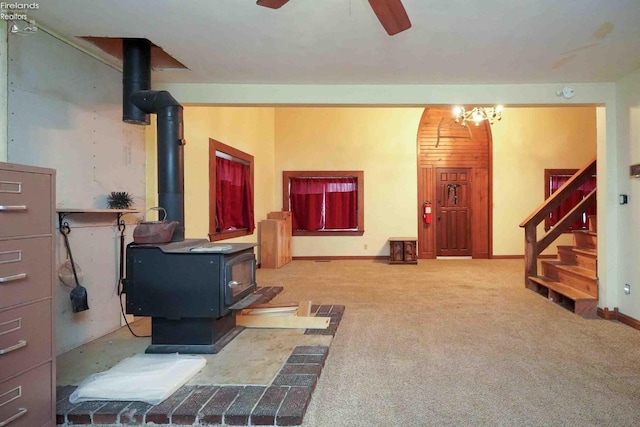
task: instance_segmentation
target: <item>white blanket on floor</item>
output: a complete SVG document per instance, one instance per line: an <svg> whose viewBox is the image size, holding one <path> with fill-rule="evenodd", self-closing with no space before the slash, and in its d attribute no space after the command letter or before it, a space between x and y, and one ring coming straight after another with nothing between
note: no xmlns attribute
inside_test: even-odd
<svg viewBox="0 0 640 427"><path fill-rule="evenodd" d="M107 371L94 374L85 379L69 397L70 403L98 400L134 401L140 401L155 405L163 401L189 380L206 365L206 360L203 356L181 355L177 354L140 354L125 359Z"/></svg>

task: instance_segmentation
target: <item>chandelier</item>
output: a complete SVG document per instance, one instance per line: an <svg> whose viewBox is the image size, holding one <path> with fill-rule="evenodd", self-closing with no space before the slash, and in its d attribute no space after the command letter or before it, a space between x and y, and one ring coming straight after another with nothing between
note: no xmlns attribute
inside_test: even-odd
<svg viewBox="0 0 640 427"><path fill-rule="evenodd" d="M453 111L456 123L461 123L462 126L466 126L466 121L473 121L477 127L484 120L488 120L490 124L494 124L494 120L501 120L503 105L497 105L499 106L486 108L484 107L475 107L469 111L465 110L464 107L456 106Z"/></svg>

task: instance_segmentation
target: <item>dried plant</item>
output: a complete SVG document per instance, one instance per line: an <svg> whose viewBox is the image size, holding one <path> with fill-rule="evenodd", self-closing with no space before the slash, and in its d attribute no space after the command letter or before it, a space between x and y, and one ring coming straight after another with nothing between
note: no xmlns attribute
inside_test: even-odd
<svg viewBox="0 0 640 427"><path fill-rule="evenodd" d="M133 203L133 199L131 195L126 192L111 192L107 199L107 204L110 209L129 209Z"/></svg>

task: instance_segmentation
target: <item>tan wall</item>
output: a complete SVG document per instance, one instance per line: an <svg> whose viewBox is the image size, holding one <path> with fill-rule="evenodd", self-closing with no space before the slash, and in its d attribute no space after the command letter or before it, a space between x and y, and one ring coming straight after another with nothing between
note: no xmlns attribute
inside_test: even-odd
<svg viewBox="0 0 640 427"><path fill-rule="evenodd" d="M257 107L205 107L185 106L184 111L184 129L186 144L184 149L185 165L185 235L189 238L207 238L209 222L209 179L208 172L209 150L209 137L217 140L254 156L254 204L256 224L275 208L276 203L274 199L275 175L273 171L274 157L274 109ZM157 206L157 194L155 124L155 120L147 131L147 206ZM257 242L257 232L252 235L228 240L235 242Z"/></svg>
<svg viewBox="0 0 640 427"><path fill-rule="evenodd" d="M294 255L378 255L388 253L385 240L392 235L415 236L417 227L416 206L416 172L415 143L419 117L423 109L403 108L277 108L276 113L276 171L303 169L365 169L365 235L361 237L294 237ZM596 144L595 107L556 107L552 108L507 108L503 120L493 125L493 164L494 168L493 245L495 255L523 255L523 231L518 225L544 198L543 172L545 168L580 168L595 154ZM558 240L559 245L570 243L572 238L568 235ZM547 253L555 251L553 246Z"/></svg>
<svg viewBox="0 0 640 427"><path fill-rule="evenodd" d="M544 168L581 168L596 154L596 107L550 107L548 108L506 108L502 120L492 126L493 144L493 255L523 255L524 234L518 224L544 201ZM556 241L556 244L571 244L572 240L571 235L565 235ZM544 253L556 253L554 244ZM539 236L544 231L540 227Z"/></svg>
<svg viewBox="0 0 640 427"><path fill-rule="evenodd" d="M185 112L185 184L187 237L206 237L208 230L208 138L212 137L255 156L256 208L256 223L265 218L267 212L282 209L281 174L283 170L365 170L365 232L363 236L294 237L293 242L293 256L371 256L388 254L387 239L392 236L415 236L417 231L416 199L417 195L416 160L416 134L423 108L352 108L294 107L288 108L228 107L186 107ZM523 255L523 231L517 225L544 200L543 169L548 168L581 168L596 152L596 116L594 107L551 107L547 108L506 108L503 120L493 125L493 255ZM156 204L155 152L155 134L147 131L148 147L152 149L148 166L149 206ZM234 241L257 241L257 235L252 235ZM570 243L570 235L558 242Z"/></svg>
<svg viewBox="0 0 640 427"><path fill-rule="evenodd" d="M415 236L417 228L416 203L417 194L416 155L416 133L422 112L422 108L276 108L276 173L279 178L283 170L364 170L364 186L365 232L363 236L328 237L297 236L292 243L294 256L368 256L388 254L387 239L393 236ZM277 190L278 200L281 200L282 190L280 184Z"/></svg>

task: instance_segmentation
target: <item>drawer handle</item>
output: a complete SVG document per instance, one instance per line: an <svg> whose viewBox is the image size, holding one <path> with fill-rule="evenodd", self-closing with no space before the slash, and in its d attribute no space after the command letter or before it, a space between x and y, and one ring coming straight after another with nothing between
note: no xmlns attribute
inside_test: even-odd
<svg viewBox="0 0 640 427"><path fill-rule="evenodd" d="M25 211L27 210L27 206L25 205L0 205L0 211Z"/></svg>
<svg viewBox="0 0 640 427"><path fill-rule="evenodd" d="M5 420L0 422L0 427L2 427L6 426L10 423L26 414L28 412L27 408L19 408L19 412L9 418L5 419Z"/></svg>
<svg viewBox="0 0 640 427"><path fill-rule="evenodd" d="M11 352L18 349L26 346L27 344L27 340L19 340L18 343L12 346L2 349L0 349L0 355L3 355Z"/></svg>
<svg viewBox="0 0 640 427"><path fill-rule="evenodd" d="M24 279L28 276L27 275L26 273L19 273L21 274L11 275L13 276L0 277L0 283L4 283L19 280Z"/></svg>

